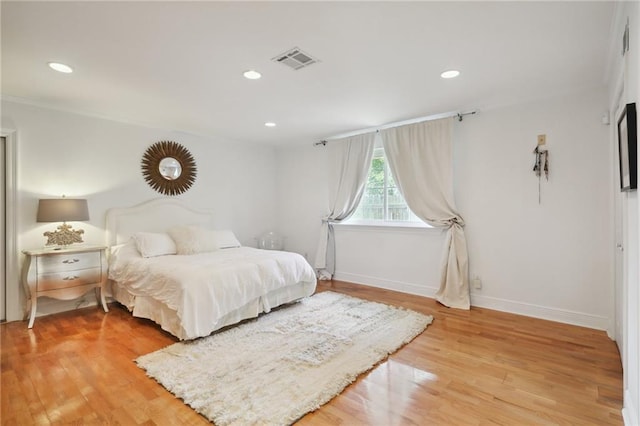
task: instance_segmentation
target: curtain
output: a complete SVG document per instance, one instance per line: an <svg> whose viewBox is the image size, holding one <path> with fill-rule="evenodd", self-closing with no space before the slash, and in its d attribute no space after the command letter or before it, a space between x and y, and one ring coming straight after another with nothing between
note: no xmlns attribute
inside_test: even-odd
<svg viewBox="0 0 640 426"><path fill-rule="evenodd" d="M440 286L435 298L445 306L466 309L470 308L467 246L464 231L464 221L456 211L453 198L452 157L451 138L453 118L446 118L387 129L380 131L387 159L398 188L412 211L425 222L435 227L446 228L447 234L441 266L441 277Z"/></svg>
<svg viewBox="0 0 640 426"><path fill-rule="evenodd" d="M356 209L362 197L366 183L367 176L372 160L375 133L369 133L333 141L327 145L329 158L328 177L329 191L328 212L322 221L319 241L316 255L315 266L320 279L331 279L335 270L335 242L332 223L338 223L350 217Z"/></svg>

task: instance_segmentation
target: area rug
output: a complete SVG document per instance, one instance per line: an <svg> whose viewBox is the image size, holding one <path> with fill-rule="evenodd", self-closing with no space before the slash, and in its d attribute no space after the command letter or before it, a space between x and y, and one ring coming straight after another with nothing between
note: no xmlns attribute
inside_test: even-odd
<svg viewBox="0 0 640 426"><path fill-rule="evenodd" d="M137 364L169 391L218 426L231 425L288 425L330 400L356 379L358 375L370 369L389 355L424 331L434 318L413 311L331 292L322 292L291 305L205 338L175 344L137 359Z"/></svg>

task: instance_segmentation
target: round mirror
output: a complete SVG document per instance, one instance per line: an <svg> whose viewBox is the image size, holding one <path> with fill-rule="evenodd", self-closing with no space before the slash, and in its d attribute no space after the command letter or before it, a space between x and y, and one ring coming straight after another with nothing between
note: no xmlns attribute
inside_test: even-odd
<svg viewBox="0 0 640 426"><path fill-rule="evenodd" d="M173 196L183 193L191 187L195 180L197 171L195 161L187 149L178 143L170 141L163 141L152 144L145 152L142 159L142 172L145 179L152 188L160 193Z"/></svg>
<svg viewBox="0 0 640 426"><path fill-rule="evenodd" d="M165 179L170 180L174 180L180 177L182 170L182 168L179 161L172 157L165 157L160 161L159 166L159 172Z"/></svg>

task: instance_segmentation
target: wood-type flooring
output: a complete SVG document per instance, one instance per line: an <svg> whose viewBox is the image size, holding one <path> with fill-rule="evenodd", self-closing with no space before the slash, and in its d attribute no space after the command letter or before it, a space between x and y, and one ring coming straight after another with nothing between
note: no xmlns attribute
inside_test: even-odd
<svg viewBox="0 0 640 426"><path fill-rule="evenodd" d="M468 311L446 308L431 299L342 282L319 282L318 291L330 290L411 309L434 316L434 321L425 332L352 384L326 405L299 420L300 425L622 425L622 373L618 349L605 332L479 308ZM133 361L137 357L174 343L175 339L150 321L135 318L115 302L107 314L95 307L37 318L33 329L28 330L25 321L0 325L1 363L1 421L2 425L95 424L150 425L195 425L209 423L146 375Z"/></svg>

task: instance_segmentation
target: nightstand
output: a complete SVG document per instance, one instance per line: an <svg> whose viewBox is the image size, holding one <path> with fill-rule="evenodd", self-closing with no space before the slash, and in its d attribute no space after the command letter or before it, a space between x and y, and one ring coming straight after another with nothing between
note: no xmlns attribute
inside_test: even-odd
<svg viewBox="0 0 640 426"><path fill-rule="evenodd" d="M107 277L106 246L74 246L58 250L52 249L23 250L26 256L22 274L23 285L30 296L30 317L28 327L32 329L36 314L38 297L45 296L62 300L69 300L77 298L94 288L96 293L96 300L100 300L104 311L108 313L104 292Z"/></svg>

